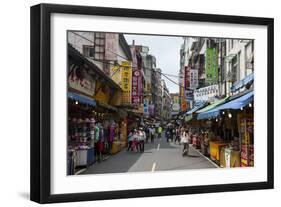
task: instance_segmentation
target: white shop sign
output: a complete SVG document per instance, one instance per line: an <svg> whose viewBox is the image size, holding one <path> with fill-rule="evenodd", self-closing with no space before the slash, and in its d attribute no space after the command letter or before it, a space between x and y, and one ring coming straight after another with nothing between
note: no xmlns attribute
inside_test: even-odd
<svg viewBox="0 0 281 207"><path fill-rule="evenodd" d="M205 87L195 90L194 91L194 100L197 101L212 101L216 95L217 97L219 93L219 90L218 85L212 85L210 86Z"/></svg>

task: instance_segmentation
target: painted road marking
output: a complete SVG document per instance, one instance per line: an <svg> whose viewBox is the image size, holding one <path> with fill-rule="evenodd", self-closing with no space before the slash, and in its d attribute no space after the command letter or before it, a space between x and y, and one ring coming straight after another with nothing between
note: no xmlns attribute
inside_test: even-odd
<svg viewBox="0 0 281 207"><path fill-rule="evenodd" d="M161 149L160 148L160 143L158 143L157 150Z"/></svg>
<svg viewBox="0 0 281 207"><path fill-rule="evenodd" d="M154 162L152 166L152 168L151 172L154 172L156 167L156 163Z"/></svg>
<svg viewBox="0 0 281 207"><path fill-rule="evenodd" d="M75 173L75 175L78 175L87 170L87 168L84 168L80 170Z"/></svg>

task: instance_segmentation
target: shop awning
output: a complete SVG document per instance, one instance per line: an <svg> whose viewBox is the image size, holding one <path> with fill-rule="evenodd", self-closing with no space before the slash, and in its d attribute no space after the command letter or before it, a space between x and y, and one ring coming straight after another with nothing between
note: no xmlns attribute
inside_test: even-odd
<svg viewBox="0 0 281 207"><path fill-rule="evenodd" d="M188 114L185 118L186 123L187 122L191 120L192 120L193 117L191 113L189 116Z"/></svg>
<svg viewBox="0 0 281 207"><path fill-rule="evenodd" d="M197 113L202 113L210 110L215 108L217 106L225 102L227 102L225 101L229 98L227 96L226 98L219 100L218 100L211 104L197 111Z"/></svg>
<svg viewBox="0 0 281 207"><path fill-rule="evenodd" d="M239 109L245 106L253 101L254 97L254 93L255 92L251 91L247 93L246 94L225 103L221 104L214 108L205 112L199 113L197 117L198 120L204 119L215 118L220 115L220 111L222 110L229 109Z"/></svg>
<svg viewBox="0 0 281 207"><path fill-rule="evenodd" d="M213 110L217 110L232 109L239 109L247 105L253 101L254 99L254 91L251 91L246 94L236 99L230 101L226 103L219 106L215 109Z"/></svg>
<svg viewBox="0 0 281 207"><path fill-rule="evenodd" d="M253 72L247 76L243 79L235 83L234 84L231 88L231 91L232 93L235 92L241 88L248 84L254 80L254 72Z"/></svg>
<svg viewBox="0 0 281 207"><path fill-rule="evenodd" d="M228 98L227 96L226 98L219 100L218 100L211 104L207 106L202 109L197 111L198 115L197 116L198 121L199 120L213 118L217 117L219 114L219 112L217 111L213 112L212 110L216 108L218 106L224 103L225 103Z"/></svg>
<svg viewBox="0 0 281 207"><path fill-rule="evenodd" d="M98 106L105 108L109 110L117 112L119 110L117 108L110 105L101 101L96 101L98 102Z"/></svg>
<svg viewBox="0 0 281 207"><path fill-rule="evenodd" d="M199 105L194 106L194 108L185 113L187 114L184 115L190 115L195 112L201 108L206 104L204 103L200 103Z"/></svg>
<svg viewBox="0 0 281 207"><path fill-rule="evenodd" d="M68 92L67 94L68 98L72 99L81 103L90 105L95 106L96 106L96 101L93 99L89 98L85 96L79 95L75 93L71 92Z"/></svg>

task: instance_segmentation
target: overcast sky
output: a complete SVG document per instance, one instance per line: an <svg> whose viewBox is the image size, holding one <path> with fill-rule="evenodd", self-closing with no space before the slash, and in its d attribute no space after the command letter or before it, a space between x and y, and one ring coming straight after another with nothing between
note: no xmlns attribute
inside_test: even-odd
<svg viewBox="0 0 281 207"><path fill-rule="evenodd" d="M181 37L166 36L146 35L125 35L128 44L131 45L133 40L135 40L135 44L138 45L149 46L149 54L156 56L156 67L161 69L163 73L171 74L178 76L180 65L180 49L183 42L183 38ZM179 92L179 86L162 76L165 81L170 93ZM178 77L168 77L178 83Z"/></svg>

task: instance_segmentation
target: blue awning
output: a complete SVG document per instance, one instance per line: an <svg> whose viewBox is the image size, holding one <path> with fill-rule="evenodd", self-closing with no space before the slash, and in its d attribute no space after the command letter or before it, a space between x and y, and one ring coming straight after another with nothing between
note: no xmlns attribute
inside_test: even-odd
<svg viewBox="0 0 281 207"><path fill-rule="evenodd" d="M254 72L253 72L247 76L243 79L237 82L231 87L231 91L232 93L238 90L243 87L249 83L254 80Z"/></svg>
<svg viewBox="0 0 281 207"><path fill-rule="evenodd" d="M219 111L214 111L212 110L216 110L214 109L209 111L201 113L200 112L197 116L198 121L199 120L206 119L210 119L218 117L220 113Z"/></svg>
<svg viewBox="0 0 281 207"><path fill-rule="evenodd" d="M201 108L205 105L205 103L201 103L195 106L194 107L194 108L185 113L185 115L189 115L195 112Z"/></svg>
<svg viewBox="0 0 281 207"><path fill-rule="evenodd" d="M219 116L221 110L230 109L239 109L245 106L250 103L254 100L254 92L252 91L246 94L239 97L221 105L220 105L213 109L202 113L199 113L197 117L198 120L205 119L215 118Z"/></svg>
<svg viewBox="0 0 281 207"><path fill-rule="evenodd" d="M219 106L215 109L213 110L217 110L232 109L240 109L240 108L245 106L253 101L254 97L254 91L252 91L240 97L230 101L226 103Z"/></svg>
<svg viewBox="0 0 281 207"><path fill-rule="evenodd" d="M95 106L96 106L96 101L93 99L80 95L77 94L72 92L68 92L67 94L68 98L72 99L81 103L90 105Z"/></svg>

